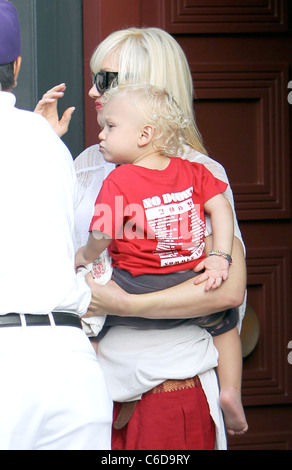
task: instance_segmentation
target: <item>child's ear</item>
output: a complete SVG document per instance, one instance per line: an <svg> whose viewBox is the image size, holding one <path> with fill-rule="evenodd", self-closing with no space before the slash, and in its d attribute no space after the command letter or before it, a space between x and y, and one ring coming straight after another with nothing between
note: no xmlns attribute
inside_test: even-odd
<svg viewBox="0 0 292 470"><path fill-rule="evenodd" d="M146 125L141 131L138 144L141 147L147 145L152 141L154 133L154 128L150 125Z"/></svg>

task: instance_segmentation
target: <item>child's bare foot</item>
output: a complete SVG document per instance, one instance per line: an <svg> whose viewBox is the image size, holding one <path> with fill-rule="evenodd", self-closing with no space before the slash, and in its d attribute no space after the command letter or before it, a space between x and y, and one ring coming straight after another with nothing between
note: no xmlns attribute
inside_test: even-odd
<svg viewBox="0 0 292 470"><path fill-rule="evenodd" d="M224 419L227 432L230 435L236 435L245 433L248 429L248 426L243 408L240 398L235 391L231 390L221 390L220 395L220 404L224 415Z"/></svg>

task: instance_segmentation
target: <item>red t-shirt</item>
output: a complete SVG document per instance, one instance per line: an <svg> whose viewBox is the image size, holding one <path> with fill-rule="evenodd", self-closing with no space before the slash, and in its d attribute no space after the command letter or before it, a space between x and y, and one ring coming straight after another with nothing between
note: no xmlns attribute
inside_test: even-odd
<svg viewBox="0 0 292 470"><path fill-rule="evenodd" d="M216 178L203 164L193 163L174 156L165 170L153 170L130 164L119 166L106 178L96 201L95 210L89 231L98 230L110 236L113 240L109 247L109 252L113 260L113 266L129 271L133 276L149 273L163 274L188 269L193 269L204 256L204 238L205 232L204 203L214 196L226 190L227 184Z"/></svg>

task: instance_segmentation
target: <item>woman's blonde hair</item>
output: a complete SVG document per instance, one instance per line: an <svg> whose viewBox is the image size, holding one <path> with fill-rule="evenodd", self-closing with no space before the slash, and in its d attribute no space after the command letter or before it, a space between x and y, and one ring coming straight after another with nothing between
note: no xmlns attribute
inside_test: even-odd
<svg viewBox="0 0 292 470"><path fill-rule="evenodd" d="M189 124L189 122L171 94L166 89L152 85L127 84L115 86L111 88L102 96L101 100L104 106L114 97L122 98L126 97L133 106L137 114L137 121L140 121L143 126L151 125L154 130L154 134L152 142L153 148L158 151L167 156L181 156L184 152L184 147L187 143L185 134Z"/></svg>
<svg viewBox="0 0 292 470"><path fill-rule="evenodd" d="M193 102L194 94L192 77L186 57L180 46L172 36L160 28L139 28L134 27L114 32L101 42L92 55L90 65L92 72L96 73L100 71L105 60L111 56L118 58L119 67L118 84L149 84L168 89L190 122L186 130L186 143L200 152L207 153L203 145L201 136L197 127L194 116Z"/></svg>

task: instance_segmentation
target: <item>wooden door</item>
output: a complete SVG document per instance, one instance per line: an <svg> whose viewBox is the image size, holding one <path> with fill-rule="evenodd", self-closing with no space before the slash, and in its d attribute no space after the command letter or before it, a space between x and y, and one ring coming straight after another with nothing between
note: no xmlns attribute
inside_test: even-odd
<svg viewBox="0 0 292 470"><path fill-rule="evenodd" d="M291 271L291 171L289 164L291 137L290 131L292 95L289 96L292 63L291 14L291 2L283 0L83 0L84 13L85 129L86 146L97 142L96 117L94 107L87 97L90 80L88 62L95 45L112 31L130 26L158 26L172 34L182 46L188 58L193 76L196 93L195 108L198 123L210 156L222 163L226 169L234 192L237 214L247 250L248 290L248 306L243 338L245 352L243 380L243 399L249 424L249 431L245 436L229 439L229 449L292 449L292 380Z"/></svg>

